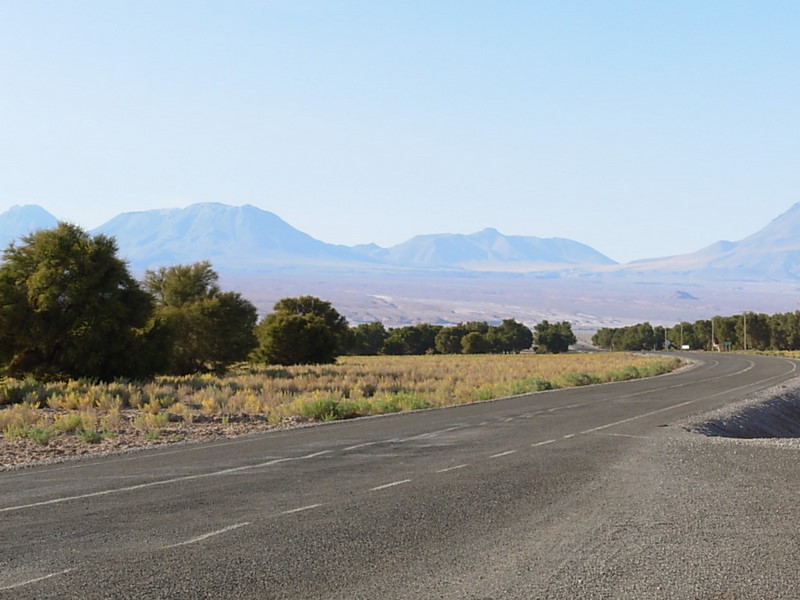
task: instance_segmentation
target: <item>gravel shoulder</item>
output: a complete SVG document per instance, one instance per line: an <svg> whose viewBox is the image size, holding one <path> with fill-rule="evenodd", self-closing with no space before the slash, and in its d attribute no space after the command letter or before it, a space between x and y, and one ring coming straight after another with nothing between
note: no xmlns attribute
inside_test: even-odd
<svg viewBox="0 0 800 600"><path fill-rule="evenodd" d="M123 411L123 418L128 424L112 435L96 443L85 442L75 432L56 435L46 444L40 444L26 437L0 440L0 471L78 459L90 456L101 456L129 452L168 445L182 444L229 438L266 431L279 430L305 425L307 421L299 417L287 418L274 425L262 418L243 415L230 417L224 421L219 418L189 424L179 423L162 428L156 438L148 437L147 433L130 425L139 411Z"/></svg>
<svg viewBox="0 0 800 600"><path fill-rule="evenodd" d="M787 435L797 424L786 423L786 414L800 403L800 379L765 391L744 402L677 422L641 439L635 452L628 452L602 476L568 499L559 510L574 517L566 521L554 518L552 527L537 525L535 537L525 536L507 545L524 549L498 563L490 578L472 582L482 593L479 598L505 598L655 600L672 599L767 600L800 598L800 579L796 578L800 555L800 499L796 482L800 480L800 440L791 437L747 438L768 431Z"/></svg>

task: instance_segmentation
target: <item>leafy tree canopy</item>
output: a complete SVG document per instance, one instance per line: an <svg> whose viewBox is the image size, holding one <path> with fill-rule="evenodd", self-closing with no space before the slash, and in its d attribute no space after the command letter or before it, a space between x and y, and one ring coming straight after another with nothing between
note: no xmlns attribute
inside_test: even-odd
<svg viewBox="0 0 800 600"><path fill-rule="evenodd" d="M504 319L500 325L490 329L488 334L491 345L494 352L509 353L517 353L531 348L533 341L533 333L527 326L512 319Z"/></svg>
<svg viewBox="0 0 800 600"><path fill-rule="evenodd" d="M148 338L143 330L153 309L152 300L129 273L126 263L118 257L115 239L102 235L92 236L77 226L65 222L52 229L38 231L22 238L19 244L11 243L4 252L0 272L0 364L6 375L17 377L29 374L46 378L69 377L88 377L106 380L118 377L142 377L152 374L147 355Z"/></svg>
<svg viewBox="0 0 800 600"><path fill-rule="evenodd" d="M534 343L537 347L537 352L542 353L559 353L566 352L571 344L576 343L577 339L572 331L571 324L566 321L551 324L546 319L534 327Z"/></svg>
<svg viewBox="0 0 800 600"><path fill-rule="evenodd" d="M219 276L207 260L189 265L176 265L145 272L144 285L156 300L156 323L167 330L169 339L168 358L168 372L175 374L185 374L207 371L220 371L235 362L245 360L256 345L254 330L257 320L257 311L254 305L235 292L222 292L218 283Z"/></svg>
<svg viewBox="0 0 800 600"><path fill-rule="evenodd" d="M144 287L155 299L159 306L168 306L179 307L208 298L216 297L221 292L218 282L219 276L212 268L209 261L203 261L188 265L176 265L168 267L161 267L154 271L150 270L146 271L144 278Z"/></svg>
<svg viewBox="0 0 800 600"><path fill-rule="evenodd" d="M416 325L412 325L391 329L384 343L382 353L389 355L421 355L435 352L436 338L443 326L421 323Z"/></svg>
<svg viewBox="0 0 800 600"><path fill-rule="evenodd" d="M258 347L252 356L254 360L271 364L289 365L296 364L318 364L334 362L348 331L347 320L328 302L312 296L304 296L297 298L285 298L277 302L274 307L274 312L266 316L256 327Z"/></svg>
<svg viewBox="0 0 800 600"><path fill-rule="evenodd" d="M382 322L377 322L363 323L351 328L347 334L343 346L344 350L347 354L364 356L371 355L377 355L381 350L388 335L388 333Z"/></svg>

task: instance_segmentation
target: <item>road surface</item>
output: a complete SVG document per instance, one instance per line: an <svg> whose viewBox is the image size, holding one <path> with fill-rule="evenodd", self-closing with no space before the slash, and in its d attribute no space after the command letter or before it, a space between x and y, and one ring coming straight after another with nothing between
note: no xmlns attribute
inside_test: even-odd
<svg viewBox="0 0 800 600"><path fill-rule="evenodd" d="M726 442L688 433L677 425L684 418L742 399L796 377L798 364L788 359L727 354L696 354L694 368L654 379L546 392L468 406L351 421L0 473L0 599L301 598L305 599L532 598L800 598L800 529L798 525L800 458L797 447Z"/></svg>

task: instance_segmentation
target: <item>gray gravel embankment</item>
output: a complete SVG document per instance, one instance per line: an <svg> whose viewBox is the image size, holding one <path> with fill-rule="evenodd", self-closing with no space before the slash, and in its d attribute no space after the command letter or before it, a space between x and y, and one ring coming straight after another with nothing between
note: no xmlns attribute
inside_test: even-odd
<svg viewBox="0 0 800 600"><path fill-rule="evenodd" d="M670 424L653 435L642 438L637 452L629 453L598 480L568 501L562 510L573 517L520 542L527 551L500 564L493 576L475 586L484 593L469 598L498 598L654 600L675 599L797 600L800 590L800 439L780 436L798 435L800 426L800 378L726 408Z"/></svg>
<svg viewBox="0 0 800 600"><path fill-rule="evenodd" d="M614 521L597 526L599 535L606 538L616 555L596 555L581 566L590 570L576 580L587 583L585 598L661 599L666 598L765 600L800 598L800 448L800 378L759 393L742 402L672 425L645 445L645 453L618 466L620 480L608 482L623 491L637 480L641 489L628 497L620 496ZM567 597L557 594L542 597Z"/></svg>
<svg viewBox="0 0 800 600"><path fill-rule="evenodd" d="M783 440L785 445L789 441L800 437L800 378L781 385L767 389L757 395L742 402L735 403L718 410L700 415L681 424L688 431L709 436L766 441L767 440Z"/></svg>

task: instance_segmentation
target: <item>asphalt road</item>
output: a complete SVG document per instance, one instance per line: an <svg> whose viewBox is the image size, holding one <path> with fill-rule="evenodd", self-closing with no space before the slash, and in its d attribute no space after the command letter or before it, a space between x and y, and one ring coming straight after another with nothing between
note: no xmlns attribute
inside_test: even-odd
<svg viewBox="0 0 800 600"><path fill-rule="evenodd" d="M462 407L358 420L0 473L0 598L30 599L192 598L362 598L366 599L425 598L800 598L800 529L796 521L800 467L797 447L725 443L686 432L676 424L687 417L746 397L797 376L797 363L786 359L698 353L695 368L648 380L555 391Z"/></svg>

